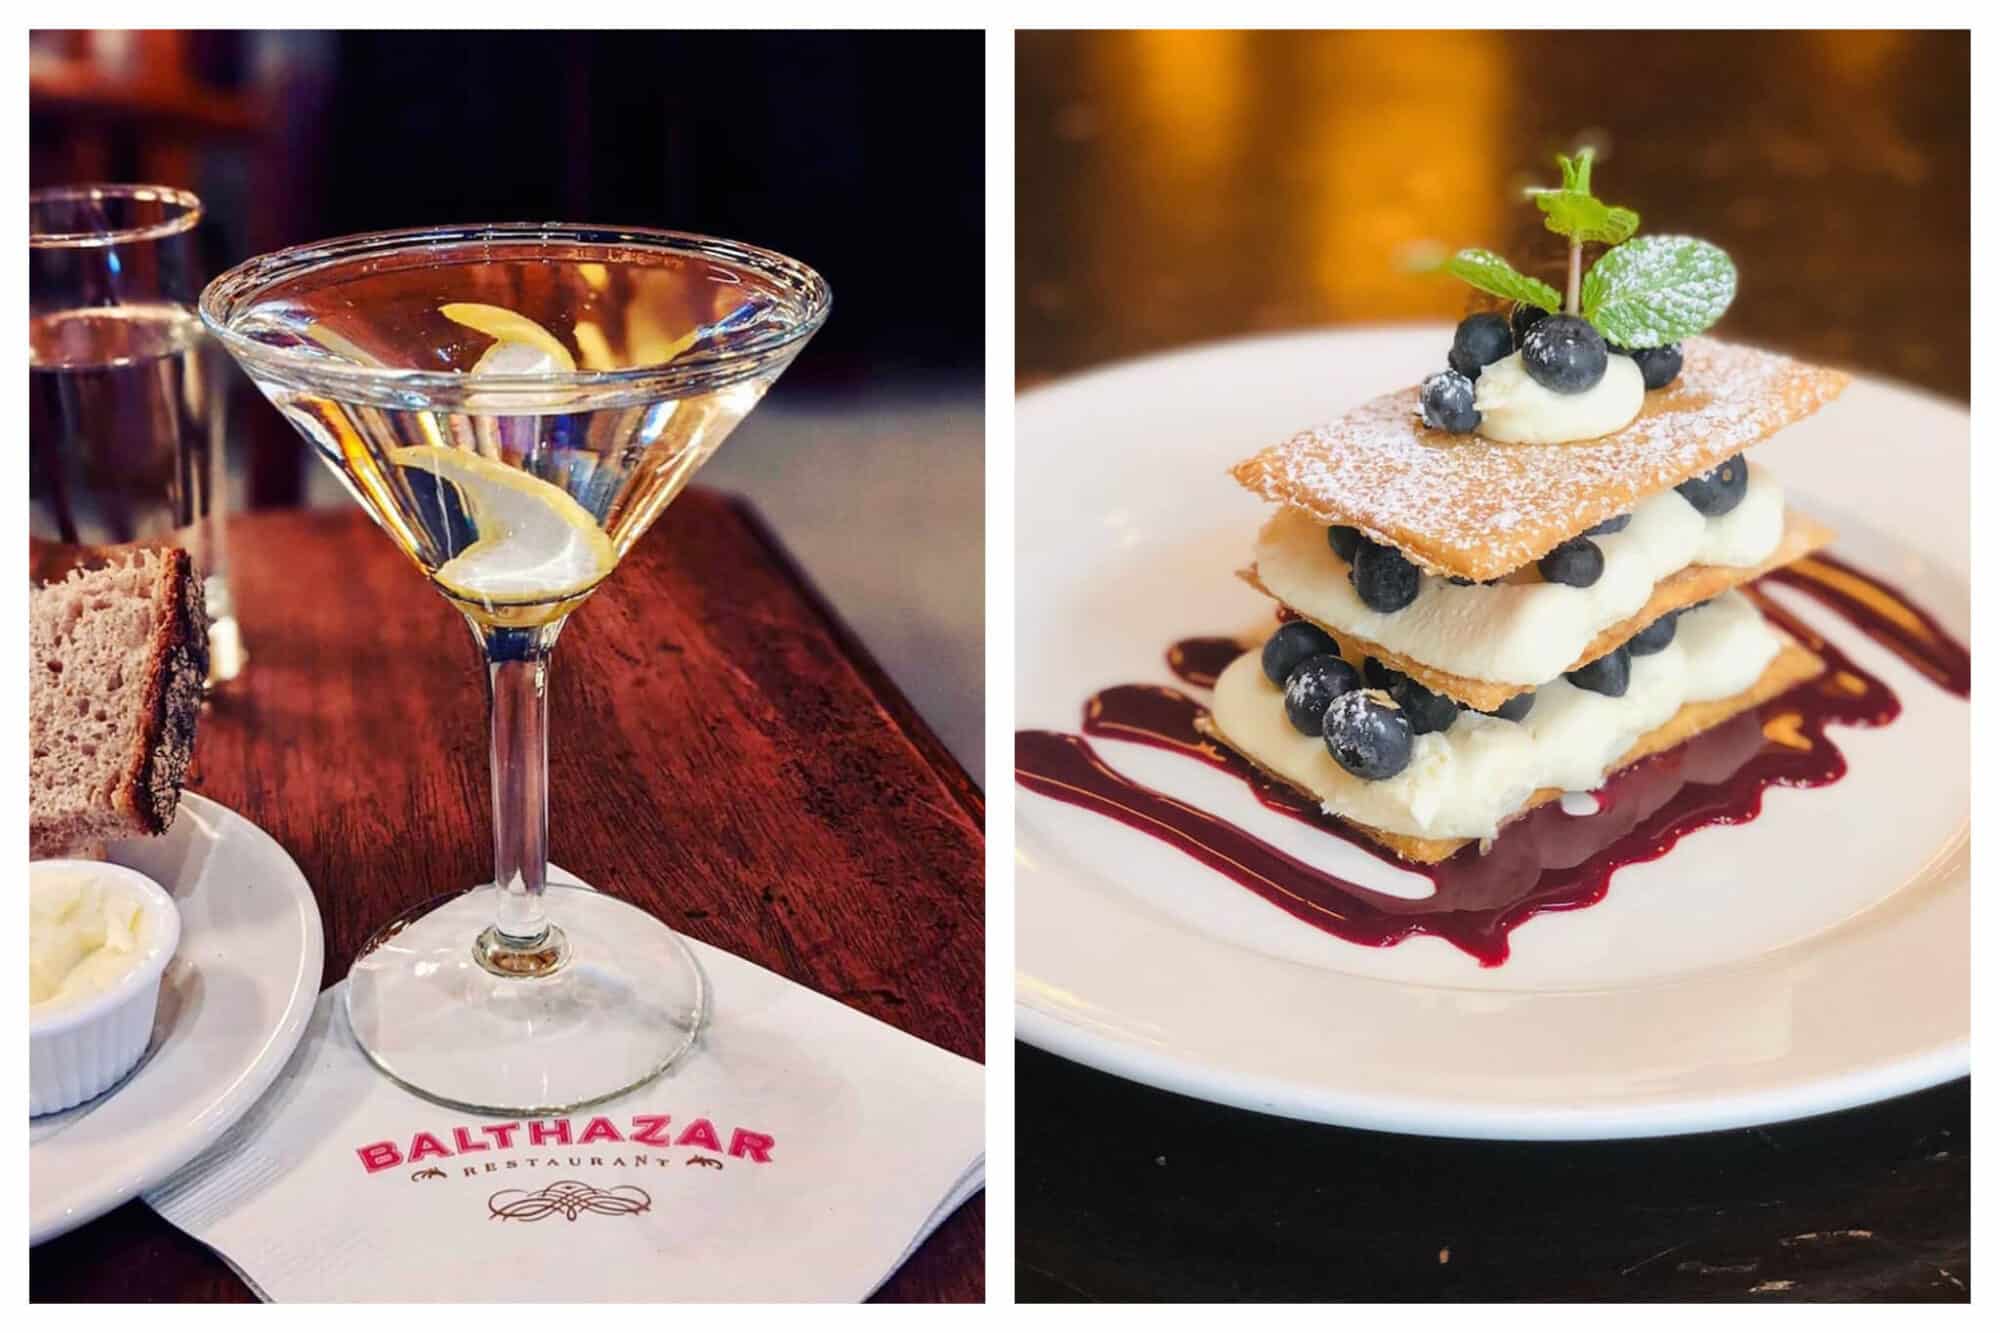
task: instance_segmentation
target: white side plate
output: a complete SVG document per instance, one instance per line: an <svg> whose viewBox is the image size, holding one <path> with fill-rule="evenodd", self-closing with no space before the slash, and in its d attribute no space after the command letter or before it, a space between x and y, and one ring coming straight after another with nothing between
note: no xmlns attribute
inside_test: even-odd
<svg viewBox="0 0 2000 1333"><path fill-rule="evenodd" d="M165 975L152 1043L133 1072L98 1099L30 1122L30 1245L42 1243L100 1216L155 1185L211 1144L263 1094L298 1045L317 996L324 962L320 913L306 880L288 854L260 828L226 808L192 793L184 794L173 828L162 838L114 843L108 858L152 876L173 895L182 917L181 943Z"/></svg>
<svg viewBox="0 0 2000 1333"><path fill-rule="evenodd" d="M1511 960L1490 970L1435 937L1368 949L1313 930L1161 842L1091 813L1018 789L1017 1027L1025 1041L1100 1069L1188 1095L1284 1115L1373 1129L1476 1137L1581 1138L1676 1134L1772 1121L1853 1106L1957 1077L1969 1069L1969 709L1809 599L1780 588L1775 595L1897 692L1904 714L1884 729L1830 728L1851 770L1827 788L1767 790L1761 817L1744 826L1699 829L1661 860L1618 870L1603 903L1537 917L1513 932ZM1267 631L1270 604L1235 579L1265 508L1229 480L1227 466L1263 446L1441 366L1451 329L1425 325L1240 340L1125 364L1024 395L1018 404L1017 725L1074 732L1086 697L1117 682L1174 683L1162 655L1180 637ZM1968 415L1906 389L1862 381L1828 410L1758 449L1799 505L1841 531L1835 552L1902 588L1961 639L1969 633ZM1114 768L1223 816L1294 854L1391 891L1424 891L1424 882L1260 807L1241 784L1194 761L1129 743L1091 742Z"/></svg>

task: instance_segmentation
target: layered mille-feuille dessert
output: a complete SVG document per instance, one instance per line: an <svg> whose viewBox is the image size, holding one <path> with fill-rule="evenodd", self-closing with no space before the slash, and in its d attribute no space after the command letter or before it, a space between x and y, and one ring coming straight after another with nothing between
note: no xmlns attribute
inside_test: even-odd
<svg viewBox="0 0 2000 1333"><path fill-rule="evenodd" d="M1621 768L1679 744L1820 674L1822 662L1768 621L1739 587L1826 544L1833 534L1787 506L1779 480L1745 459L1749 449L1820 409L1845 387L1844 374L1702 337L1734 297L1735 270L1722 250L1689 237L1634 237L1639 218L1592 196L1588 152L1562 159L1563 185L1533 195L1548 228L1569 240L1567 292L1520 273L1490 251L1462 250L1443 267L1506 305L1470 315L1457 326L1444 370L1262 451L1233 469L1238 482L1279 508L1259 532L1245 578L1280 605L1278 630L1220 674L1204 730L1401 858L1430 863L1496 837L1513 818L1566 792L1590 792ZM1608 247L1586 268L1585 247Z"/></svg>

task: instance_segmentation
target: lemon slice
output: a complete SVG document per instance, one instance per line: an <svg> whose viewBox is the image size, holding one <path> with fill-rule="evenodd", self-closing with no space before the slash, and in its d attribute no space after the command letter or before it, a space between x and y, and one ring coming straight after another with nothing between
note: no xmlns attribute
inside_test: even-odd
<svg viewBox="0 0 2000 1333"><path fill-rule="evenodd" d="M482 303L462 302L442 305L439 312L454 322L496 340L470 369L472 375L491 374L515 375L574 372L577 364L567 347L540 324L511 309Z"/></svg>
<svg viewBox="0 0 2000 1333"><path fill-rule="evenodd" d="M437 569L434 578L456 597L477 602L535 602L560 600L586 591L610 572L616 561L615 548L591 514L566 491L542 479L461 449L426 445L392 450L388 460L399 467L421 469L458 486L479 538Z"/></svg>

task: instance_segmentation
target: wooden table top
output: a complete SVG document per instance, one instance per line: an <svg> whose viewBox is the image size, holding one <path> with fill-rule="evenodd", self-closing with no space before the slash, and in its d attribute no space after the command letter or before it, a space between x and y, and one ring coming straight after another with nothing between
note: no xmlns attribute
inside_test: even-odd
<svg viewBox="0 0 2000 1333"><path fill-rule="evenodd" d="M554 659L550 716L550 855L568 870L653 912L673 926L964 1057L983 1059L983 797L744 505L699 489L686 492L566 630ZM363 941L402 906L491 877L485 712L477 651L462 621L356 508L331 513L249 515L230 524L232 583L251 661L245 675L214 700L201 721L190 787L253 818L290 852L316 890L326 931L326 984L340 980ZM33 1300L252 1300L221 1260L136 1202L30 1253ZM970 1302L983 1299L983 1194L963 1205L880 1291L878 1300Z"/></svg>
<svg viewBox="0 0 2000 1333"><path fill-rule="evenodd" d="M1562 257L1515 187L1554 181L1552 154L1587 129L1610 148L1593 181L1602 198L1638 209L1646 230L1705 236L1736 257L1742 287L1719 333L1966 398L1970 388L1969 38L1962 32L1611 32L1035 33L1017 40L1017 367L1023 387L1126 357L1233 335L1331 324L1461 317L1467 288L1403 268L1411 244L1489 245L1526 267ZM1022 1046L1016 1055L1018 1125L1063 1125L1019 1157L1016 1290L1021 1299L1965 1300L1969 1276L1969 1082L1822 1120L1686 1139L1589 1145L1482 1144L1332 1130L1206 1105L1110 1078Z"/></svg>

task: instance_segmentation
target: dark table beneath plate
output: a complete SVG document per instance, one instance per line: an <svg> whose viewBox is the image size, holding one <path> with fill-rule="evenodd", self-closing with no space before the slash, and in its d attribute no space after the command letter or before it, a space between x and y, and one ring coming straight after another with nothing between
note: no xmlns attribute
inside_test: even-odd
<svg viewBox="0 0 2000 1333"><path fill-rule="evenodd" d="M1611 148L1595 182L1605 198L1638 208L1648 228L1707 236L1737 258L1742 289L1719 333L1965 397L1970 383L1969 43L1964 33L1351 33L1038 33L1019 37L1017 71L1019 373L1023 387L1120 358L1238 334L1342 323L1460 316L1465 289L1402 268L1412 242L1494 246L1526 263L1561 258L1512 187L1553 179L1552 153L1586 131ZM1022 1047L1018 1053L1018 1292L1022 1299L1965 1300L1969 1281L1968 1081L1875 1107L1769 1129L1619 1145L1515 1145L1409 1138L1296 1124L1157 1093Z"/></svg>
<svg viewBox="0 0 2000 1333"><path fill-rule="evenodd" d="M1017 1121L1021 1134L1017 1213L1017 1299L1043 1301L1961 1301L1969 1298L1969 1079L1852 1112L1750 1130L1631 1142L1534 1144L1418 1138L1317 1126L1243 1112L1145 1088L1018 1046Z"/></svg>
<svg viewBox="0 0 2000 1333"><path fill-rule="evenodd" d="M551 855L568 870L657 914L672 925L959 1055L984 1058L982 795L815 593L756 517L738 502L697 489L682 496L566 631L551 673ZM368 934L411 903L491 877L484 700L475 647L461 620L356 508L331 514L257 514L231 523L232 580L251 660L246 675L212 700L201 722L191 787L253 818L291 853L316 891L326 931L326 984L339 980ZM39 1301L247 1301L252 1295L216 1256L135 1202L30 1253L30 1298ZM984 1298L983 1195L962 1206L882 1289L878 1300L967 1302Z"/></svg>

